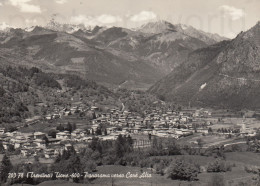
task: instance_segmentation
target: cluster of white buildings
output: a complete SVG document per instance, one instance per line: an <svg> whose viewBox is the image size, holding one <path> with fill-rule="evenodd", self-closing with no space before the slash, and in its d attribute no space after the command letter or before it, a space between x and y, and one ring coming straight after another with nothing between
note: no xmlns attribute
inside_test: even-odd
<svg viewBox="0 0 260 186"><path fill-rule="evenodd" d="M97 107L93 106L87 110L82 105L60 110L56 109L52 115L47 115L45 119L53 119L76 113L77 112L83 112L90 111L96 116L92 120L92 125L88 128L81 129L79 128L71 132L67 131L57 131L55 139L42 132L27 133L15 132L5 132L4 129L0 129L0 140L7 151L10 147L19 150L23 156L31 156L42 155L46 158L56 157L60 153L69 148L70 148L71 144L83 144L87 145L92 140L93 136L97 136L97 130L101 132L98 136L100 140L113 140L117 139L118 135L138 135L147 136L148 141L149 136L168 137L172 137L177 139L181 137L193 134L194 130L192 123L200 114L195 110L189 110L177 112L171 110L163 111L160 109L149 111L145 111L144 117L142 117L138 114L127 111L121 111L118 109L112 109L105 113L99 112ZM197 132L207 133L208 129L206 128L197 128ZM145 142L141 142L145 145L149 145L149 141ZM140 146L140 142L135 141L135 144ZM203 112L209 116L211 114Z"/></svg>
<svg viewBox="0 0 260 186"><path fill-rule="evenodd" d="M70 134L68 131L62 132L57 133L57 138L53 138L41 132L25 133L15 131L10 133L11 132L2 133L0 136L0 140L2 143L5 150L10 151L10 148L15 151L18 150L22 156L31 156L42 155L46 158L50 158L55 157L60 153L61 155L65 149L66 151L67 149L72 146L71 142L76 140L73 138L77 137L77 131L75 131ZM91 139L93 138L88 138Z"/></svg>
<svg viewBox="0 0 260 186"><path fill-rule="evenodd" d="M164 112L159 109L150 111L150 112L146 111L144 119L138 115L138 114L126 111L120 111L115 109L111 109L110 113L102 113L98 114L98 118L93 119L93 127L96 126L96 128L101 124L105 123L112 127L107 127L108 134L115 132L115 128L119 127L123 128L122 129L121 133L126 134L138 134L147 135L151 134L160 137L171 137L178 138L184 136L190 135L195 131L192 125L193 122L196 121L196 117L202 116L195 110L189 110L181 112L177 112L170 110ZM195 132L208 133L208 128L204 126L205 127L198 127ZM203 115L210 116L209 112L205 113L203 110Z"/></svg>
<svg viewBox="0 0 260 186"><path fill-rule="evenodd" d="M48 113L45 117L46 120L50 120L54 119L63 118L61 117L72 115L78 112L86 112L87 108L82 104L80 105L78 105L70 107L61 108L55 107L53 111L53 113L49 114Z"/></svg>

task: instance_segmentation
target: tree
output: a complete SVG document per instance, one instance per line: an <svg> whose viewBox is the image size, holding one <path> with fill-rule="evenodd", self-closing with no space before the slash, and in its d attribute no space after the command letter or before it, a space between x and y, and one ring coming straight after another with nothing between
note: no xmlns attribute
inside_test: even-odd
<svg viewBox="0 0 260 186"><path fill-rule="evenodd" d="M65 150L64 150L61 156L61 158L60 162L66 160L68 160L70 158L70 154L69 151ZM58 160L57 159L57 161L58 161Z"/></svg>
<svg viewBox="0 0 260 186"><path fill-rule="evenodd" d="M79 157L77 154L74 154L74 156L73 154L67 162L68 163L67 165L67 169L66 173L70 174L75 173L80 173L80 175L83 171L83 167ZM76 178L72 179L75 181L73 182L77 182L77 179Z"/></svg>
<svg viewBox="0 0 260 186"><path fill-rule="evenodd" d="M198 140L197 138L197 143L200 149L201 148L202 148L204 144L203 140L200 138Z"/></svg>
<svg viewBox="0 0 260 186"><path fill-rule="evenodd" d="M213 131L211 127L209 127L208 132L208 133L212 133Z"/></svg>
<svg viewBox="0 0 260 186"><path fill-rule="evenodd" d="M96 163L91 160L87 160L89 161L83 162L84 167L83 165L84 169L84 172L91 172L96 171L96 167L97 167Z"/></svg>
<svg viewBox="0 0 260 186"><path fill-rule="evenodd" d="M45 141L45 144L48 144L49 142L48 138L45 136L41 139Z"/></svg>
<svg viewBox="0 0 260 186"><path fill-rule="evenodd" d="M9 159L6 154L3 157L2 162L1 160L0 171L0 180L3 184L4 183L6 182L8 177L8 173L11 171L13 166L12 165Z"/></svg>
<svg viewBox="0 0 260 186"><path fill-rule="evenodd" d="M224 161L217 160L213 162L208 164L207 172L222 172L231 171L231 166L226 164Z"/></svg>
<svg viewBox="0 0 260 186"><path fill-rule="evenodd" d="M179 144L177 144L175 139L169 138L167 142L167 145L168 155L180 155L181 153L181 151L178 145Z"/></svg>
<svg viewBox="0 0 260 186"><path fill-rule="evenodd" d="M34 115L39 115L39 110L36 108L34 108Z"/></svg>
<svg viewBox="0 0 260 186"><path fill-rule="evenodd" d="M96 135L102 135L102 131L100 127L98 127L96 131Z"/></svg>
<svg viewBox="0 0 260 186"><path fill-rule="evenodd" d="M56 138L57 131L53 129L48 132L48 136L51 136L52 138Z"/></svg>
<svg viewBox="0 0 260 186"><path fill-rule="evenodd" d="M0 97L1 97L5 94L5 90L1 87L0 88Z"/></svg>
<svg viewBox="0 0 260 186"><path fill-rule="evenodd" d="M220 157L224 159L226 158L224 151L224 145L221 145L217 152L217 156Z"/></svg>
<svg viewBox="0 0 260 186"><path fill-rule="evenodd" d="M158 144L157 138L155 137L154 136L152 143L152 148L157 148Z"/></svg>
<svg viewBox="0 0 260 186"><path fill-rule="evenodd" d="M130 135L128 135L128 137L123 136L120 134L117 139L115 143L115 152L117 157L119 158L123 158L125 154L132 151L133 149L133 141Z"/></svg>
<svg viewBox="0 0 260 186"><path fill-rule="evenodd" d="M124 153L124 139L122 135L120 134L117 139L115 144L115 148L116 156L119 158L123 157Z"/></svg>
<svg viewBox="0 0 260 186"><path fill-rule="evenodd" d="M126 150L127 152L131 152L133 147L133 143L134 143L132 138L129 134L127 138L126 137L126 142L125 147L126 145Z"/></svg>
<svg viewBox="0 0 260 186"><path fill-rule="evenodd" d="M68 122L66 129L68 131L71 133L73 129L73 128L70 122Z"/></svg>
<svg viewBox="0 0 260 186"><path fill-rule="evenodd" d="M56 129L62 132L63 130L64 132L64 128L60 123L59 127L58 125Z"/></svg>
<svg viewBox="0 0 260 186"><path fill-rule="evenodd" d="M17 131L17 127L13 126L11 126L8 128L8 132L12 132Z"/></svg>
<svg viewBox="0 0 260 186"><path fill-rule="evenodd" d="M64 151L63 155L60 158L59 156L59 161L57 158L55 164L53 164L52 169L53 172L59 172L63 174L68 174L79 173L80 175L82 174L84 169L83 168L83 164L82 164L79 156L75 153L70 150L68 151ZM74 182L78 182L81 177L80 176L78 177L74 177L73 180Z"/></svg>
<svg viewBox="0 0 260 186"><path fill-rule="evenodd" d="M4 153L5 151L4 147L2 142L0 142L0 153Z"/></svg>
<svg viewBox="0 0 260 186"><path fill-rule="evenodd" d="M93 119L94 119L98 118L96 117L96 113L94 111L93 115Z"/></svg>
<svg viewBox="0 0 260 186"><path fill-rule="evenodd" d="M173 179L186 180L191 181L196 180L197 176L199 172L198 168L193 164L187 162L183 159L178 159L174 161L173 161L167 169L166 174L167 174L169 178Z"/></svg>
<svg viewBox="0 0 260 186"><path fill-rule="evenodd" d="M91 148L94 152L96 150L99 145L100 141L97 137L93 137L91 143L89 144L89 148Z"/></svg>
<svg viewBox="0 0 260 186"><path fill-rule="evenodd" d="M62 157L60 153L59 153L55 160L55 163L59 163L61 161Z"/></svg>
<svg viewBox="0 0 260 186"><path fill-rule="evenodd" d="M77 127L75 123L72 124L72 129L73 131L77 129Z"/></svg>
<svg viewBox="0 0 260 186"><path fill-rule="evenodd" d="M149 132L148 137L149 141L151 141L151 136L152 136Z"/></svg>
<svg viewBox="0 0 260 186"><path fill-rule="evenodd" d="M158 99L162 100L160 101L165 101L165 97L162 95L158 95Z"/></svg>
<svg viewBox="0 0 260 186"><path fill-rule="evenodd" d="M9 144L8 149L9 152L14 152L15 150L14 145L13 144Z"/></svg>

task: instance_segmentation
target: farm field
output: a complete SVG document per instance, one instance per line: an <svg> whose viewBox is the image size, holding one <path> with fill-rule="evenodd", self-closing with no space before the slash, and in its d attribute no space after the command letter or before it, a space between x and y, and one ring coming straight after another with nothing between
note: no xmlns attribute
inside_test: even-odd
<svg viewBox="0 0 260 186"><path fill-rule="evenodd" d="M225 136L221 135L203 135L199 133L196 133L190 136L185 137L178 140L178 143L182 145L190 145L197 146L197 140L200 139L201 139L203 144L203 148L204 148L217 145L236 143L239 142L244 141L243 139L231 138L226 138Z"/></svg>
<svg viewBox="0 0 260 186"><path fill-rule="evenodd" d="M228 152L230 153L226 153L226 159L229 161L241 164L241 165L245 165L260 166L260 154L251 152Z"/></svg>
<svg viewBox="0 0 260 186"><path fill-rule="evenodd" d="M61 124L65 126L66 126L69 121L71 124L76 123L77 128L86 128L88 126L87 123L88 121L83 119L73 118L67 118L67 117L63 119L58 119L51 121L40 121L35 124L27 126L28 127L21 127L18 131L25 133L37 131L39 132L48 133L49 130L55 128Z"/></svg>
<svg viewBox="0 0 260 186"><path fill-rule="evenodd" d="M17 130L24 133L36 132L35 131L41 132L48 133L49 130L53 128L56 128L57 127L57 123L55 122L40 121L32 125L26 126L28 127L23 127Z"/></svg>
<svg viewBox="0 0 260 186"><path fill-rule="evenodd" d="M213 129L227 128L231 128L235 126L241 126L241 124L245 124L247 127L254 128L258 128L260 125L260 121L255 118L230 118L226 117L228 118L223 118L221 122L217 122L213 125L210 127Z"/></svg>

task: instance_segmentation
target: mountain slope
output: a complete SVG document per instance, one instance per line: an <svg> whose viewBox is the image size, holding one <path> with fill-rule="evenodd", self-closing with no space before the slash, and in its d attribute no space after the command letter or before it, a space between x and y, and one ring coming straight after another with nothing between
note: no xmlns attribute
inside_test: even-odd
<svg viewBox="0 0 260 186"><path fill-rule="evenodd" d="M187 105L189 104L198 106L204 106L232 108L256 108L260 107L260 100L257 95L260 93L260 42L260 22L256 26L246 32L239 34L233 41L225 41L209 47L192 52L184 63L184 65L177 68L164 78L151 87L149 91L160 96L165 99L178 102Z"/></svg>
<svg viewBox="0 0 260 186"><path fill-rule="evenodd" d="M64 32L59 32L39 27L35 27L31 32L20 32L16 35L12 31L0 45L1 56L9 59L8 60L21 65L36 66L51 72L55 72L72 73L77 74L87 79L94 80L101 83L118 85L123 81L130 80L151 85L163 75L160 71L158 71L148 63L139 59L130 60L123 56L116 55L108 51L108 50L96 47L98 44L85 38L81 38Z"/></svg>
<svg viewBox="0 0 260 186"><path fill-rule="evenodd" d="M182 63L184 58L191 52L196 49L202 48L215 43L222 39L216 41L210 38L209 34L197 30L193 28L189 32L185 32L179 25L174 25L168 22L164 21L160 21L156 22L152 22L142 26L141 28L134 31L132 30L113 27L106 30L92 39L106 48L112 49L115 51L125 52L125 54L134 57L138 57L145 61L149 61L155 68L167 74Z"/></svg>
<svg viewBox="0 0 260 186"><path fill-rule="evenodd" d="M189 26L185 25L180 24L176 25L176 30L182 33L198 39L204 42L209 45L215 44L216 42L220 42L224 40L228 40L227 38L219 36L218 34L213 34L209 33L199 30L196 29L191 26Z"/></svg>
<svg viewBox="0 0 260 186"><path fill-rule="evenodd" d="M161 21L162 22L149 23L138 30L132 30L124 28L114 27L110 28L96 27L92 29L88 29L81 25L74 28L73 25L65 25L53 23L45 28L36 26L31 29L21 30L23 29L11 29L7 32L0 35L0 56L10 63L28 66L30 67L35 66L48 72L70 73L79 75L86 79L92 80L104 85L115 87L122 86L128 88L138 88L143 87L145 90L172 70L181 65L189 53L197 49L205 47L214 42L214 41L207 39L206 33L199 32L194 29L190 32L198 34L187 34L177 26L167 22Z"/></svg>
<svg viewBox="0 0 260 186"><path fill-rule="evenodd" d="M150 22L141 26L138 30L139 31L143 33L156 34L171 32L175 32L177 31L177 27L174 25L166 21L164 21L160 20L162 21Z"/></svg>
<svg viewBox="0 0 260 186"><path fill-rule="evenodd" d="M83 102L88 105L94 102L101 105L105 105L109 103L112 105L118 105L122 103L118 101L118 96L104 87L99 85L92 81L87 81L75 75L63 74L45 73L35 67L29 68L25 68L21 66L0 63L0 124L12 123L21 122L28 117L44 115L54 112L55 107L65 107L76 101Z"/></svg>

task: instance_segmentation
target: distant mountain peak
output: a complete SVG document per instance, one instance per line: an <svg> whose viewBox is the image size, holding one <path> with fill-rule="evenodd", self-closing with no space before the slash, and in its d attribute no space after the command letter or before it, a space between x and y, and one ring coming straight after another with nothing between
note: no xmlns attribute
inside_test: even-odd
<svg viewBox="0 0 260 186"><path fill-rule="evenodd" d="M24 30L27 32L32 32L35 28L37 26L32 26L30 27L26 27Z"/></svg>
<svg viewBox="0 0 260 186"><path fill-rule="evenodd" d="M39 26L35 26L32 31L32 32L36 32L45 30L45 28Z"/></svg>
<svg viewBox="0 0 260 186"><path fill-rule="evenodd" d="M190 53L183 65L176 68L164 78L151 87L149 91L162 97L166 100L174 101L181 104L188 105L192 104L196 106L230 108L251 108L249 109L260 108L260 101L259 97L260 89L259 75L260 67L260 25L258 21L256 25L247 31L240 33L235 39L227 41L219 42L217 44L208 46L208 47L196 50Z"/></svg>
<svg viewBox="0 0 260 186"><path fill-rule="evenodd" d="M192 27L184 24L176 24L175 26L180 30L185 30L189 28L190 28Z"/></svg>
<svg viewBox="0 0 260 186"><path fill-rule="evenodd" d="M47 28L54 31L64 32L68 33L72 33L76 32L80 29L84 31L88 31L92 30L92 27L90 26L86 26L82 24L75 25L75 24L64 23L60 23L56 21L52 20L46 25L46 29Z"/></svg>
<svg viewBox="0 0 260 186"><path fill-rule="evenodd" d="M192 37L198 38L205 42L205 43L209 44L213 44L217 42L223 41L224 40L228 40L228 39L219 35L215 33L210 33L203 31L199 29L194 28L194 27L183 24L179 24L177 25L176 26L178 31L188 35Z"/></svg>
<svg viewBox="0 0 260 186"><path fill-rule="evenodd" d="M176 27L172 24L169 22L162 20L158 20L160 21L150 22L141 26L138 30L145 33L152 33L154 34L159 33L172 32L176 32Z"/></svg>
<svg viewBox="0 0 260 186"><path fill-rule="evenodd" d="M20 28L10 28L9 32L15 34L19 35L24 33L24 30Z"/></svg>
<svg viewBox="0 0 260 186"><path fill-rule="evenodd" d="M137 30L144 33L155 34L160 34L173 32L177 32L184 35L199 39L209 45L225 40L227 40L227 38L220 36L217 34L208 33L190 26L183 24L177 24L175 25L169 22L163 20L159 20L161 21L150 22L142 26Z"/></svg>

